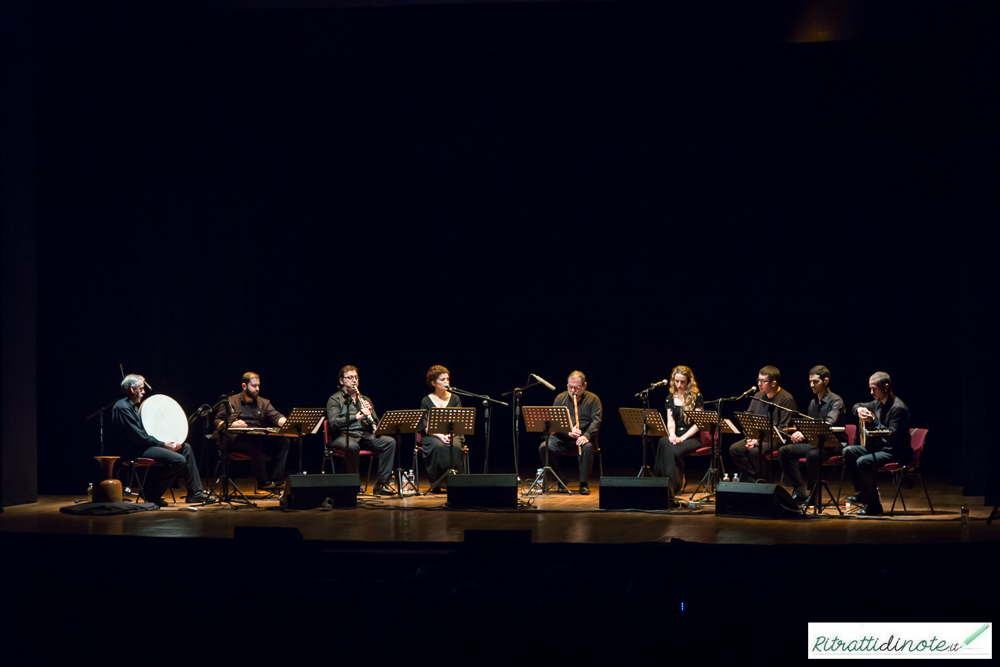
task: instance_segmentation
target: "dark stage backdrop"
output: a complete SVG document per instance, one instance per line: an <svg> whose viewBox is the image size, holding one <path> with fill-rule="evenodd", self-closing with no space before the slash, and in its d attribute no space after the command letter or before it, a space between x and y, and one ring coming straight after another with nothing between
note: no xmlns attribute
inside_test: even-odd
<svg viewBox="0 0 1000 667"><path fill-rule="evenodd" d="M556 48L528 38L482 47L466 39L380 49L325 43L310 12L100 15L60 10L39 69L40 491L82 492L92 471L99 429L83 417L118 396L119 367L142 374L189 411L237 388L246 369L262 374L262 393L286 414L293 406L325 406L340 366L353 363L378 410L418 407L429 365L448 365L455 386L498 397L536 372L561 387L572 369L581 369L603 402L605 466L638 470L640 444L625 435L616 408L641 405L632 395L679 364L691 365L707 398L737 394L754 384L758 368L774 363L803 411L810 395L805 375L814 363L832 368L832 388L850 404L867 398L867 377L877 369L890 372L917 425L931 429L927 462L940 468L955 436L940 410L942 373L955 353L953 329L935 315L956 289L938 271L955 246L962 60L954 40L882 40L809 44L698 42L572 40ZM500 408L494 417L490 471L513 470L510 411ZM440 29L442 13L458 33L466 16L459 8L402 8L413 31ZM320 17L330 25L353 21L377 35L379 14L327 13ZM536 468L536 436L525 436L521 448L521 470ZM553 393L537 387L524 394L524 405L551 404ZM483 439L471 437L473 470L483 468Z"/></svg>

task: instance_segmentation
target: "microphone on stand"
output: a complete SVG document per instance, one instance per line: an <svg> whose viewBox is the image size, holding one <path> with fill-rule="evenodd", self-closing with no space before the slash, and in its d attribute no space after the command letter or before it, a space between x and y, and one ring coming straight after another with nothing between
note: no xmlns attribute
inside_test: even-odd
<svg viewBox="0 0 1000 667"><path fill-rule="evenodd" d="M555 391L556 387L536 374L530 374L530 376L545 386L550 390Z"/></svg>
<svg viewBox="0 0 1000 667"><path fill-rule="evenodd" d="M654 383L650 385L650 389L656 388L662 386L668 385L669 384L669 380L665 379L662 380Z"/></svg>
<svg viewBox="0 0 1000 667"><path fill-rule="evenodd" d="M756 391L758 387L754 386L744 392L737 400L741 399Z"/></svg>

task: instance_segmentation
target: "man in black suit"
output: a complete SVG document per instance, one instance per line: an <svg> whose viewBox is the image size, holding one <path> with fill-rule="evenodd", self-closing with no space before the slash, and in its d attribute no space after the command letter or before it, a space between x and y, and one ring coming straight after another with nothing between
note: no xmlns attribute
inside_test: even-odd
<svg viewBox="0 0 1000 667"><path fill-rule="evenodd" d="M257 428L282 427L287 419L275 409L269 400L260 396L260 375L248 371L242 378L242 391L228 398L228 417L226 404L220 406L215 417L216 431L226 420L229 428ZM263 435L239 434L230 434L228 450L248 453L258 489L263 490L274 490L284 485L286 476L285 467L290 442L288 438ZM265 454L271 457L271 468L267 468L265 461Z"/></svg>
<svg viewBox="0 0 1000 667"><path fill-rule="evenodd" d="M858 515L881 515L883 511L877 487L877 468L889 462L905 464L910 461L912 454L910 443L910 410L893 392L890 375L880 371L872 375L869 381L869 389L874 401L854 404L852 411L862 423L858 427L873 431L889 431L888 435L867 437L866 446L855 445L844 449L845 464L855 488L856 495L849 500L864 505Z"/></svg>

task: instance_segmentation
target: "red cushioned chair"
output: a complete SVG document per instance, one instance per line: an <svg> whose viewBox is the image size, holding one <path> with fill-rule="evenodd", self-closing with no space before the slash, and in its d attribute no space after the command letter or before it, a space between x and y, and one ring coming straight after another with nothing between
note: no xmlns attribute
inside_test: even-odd
<svg viewBox="0 0 1000 667"><path fill-rule="evenodd" d="M688 456L698 457L711 456L712 452L712 441L711 434L705 430L698 433L702 445ZM682 478L682 486L678 495L683 495L686 491L686 471ZM694 495L699 491L697 487L688 500L694 500ZM704 478L701 483L704 483Z"/></svg>
<svg viewBox="0 0 1000 667"><path fill-rule="evenodd" d="M929 429L913 428L910 432L910 444L912 452L912 457L909 463L903 464L892 462L879 467L878 471L892 472L895 484L893 502L888 516L892 516L897 497L902 501L903 510L906 510L905 500L901 492L901 485L904 478L910 475L915 475L920 482L933 516L934 509L919 471L920 456Z"/></svg>
<svg viewBox="0 0 1000 667"><path fill-rule="evenodd" d="M136 503L140 497L145 502L151 502L143 494L145 483L149 473L149 469L153 467L163 467L161 464L150 458L140 458L131 459L122 459L119 474L119 480L125 470L129 470L129 479L127 483L123 483L124 488L123 493L127 495L132 495L136 497ZM171 486L170 491L172 496L173 504L176 505L176 497ZM143 473L140 480L138 469L143 469Z"/></svg>
<svg viewBox="0 0 1000 667"><path fill-rule="evenodd" d="M328 422L325 418L323 422L324 448L324 457L321 466L320 474L324 474L327 461L330 461L331 467L331 473L335 472L334 459L345 459L345 451L332 446L333 441L337 438L331 438L330 428ZM367 456L369 460L368 470L363 491L367 492L368 486L370 482L370 476L374 459L378 457L372 451L362 449L358 452L362 457Z"/></svg>

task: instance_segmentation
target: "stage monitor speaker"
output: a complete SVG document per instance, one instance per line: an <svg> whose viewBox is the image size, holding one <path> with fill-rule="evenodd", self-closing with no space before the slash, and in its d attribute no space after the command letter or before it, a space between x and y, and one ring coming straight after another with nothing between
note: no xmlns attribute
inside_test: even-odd
<svg viewBox="0 0 1000 667"><path fill-rule="evenodd" d="M600 477L599 505L600 509L641 509L654 510L669 509L671 505L671 497L668 478L642 477Z"/></svg>
<svg viewBox="0 0 1000 667"><path fill-rule="evenodd" d="M358 494L360 486L360 478L358 472L349 474L300 474L290 475L287 479L285 494L287 501L285 506L289 509L311 509L320 507L325 498L330 498L335 507L356 507Z"/></svg>
<svg viewBox="0 0 1000 667"><path fill-rule="evenodd" d="M458 474L447 476L447 490L448 506L452 508L517 508L518 479L516 474Z"/></svg>
<svg viewBox="0 0 1000 667"><path fill-rule="evenodd" d="M723 482L719 484L716 496L716 515L722 517L753 518L763 519L794 518L801 516L798 506L787 491L781 485L756 483L756 484Z"/></svg>

